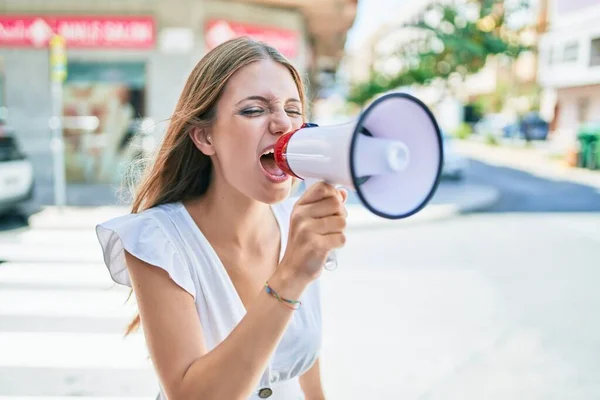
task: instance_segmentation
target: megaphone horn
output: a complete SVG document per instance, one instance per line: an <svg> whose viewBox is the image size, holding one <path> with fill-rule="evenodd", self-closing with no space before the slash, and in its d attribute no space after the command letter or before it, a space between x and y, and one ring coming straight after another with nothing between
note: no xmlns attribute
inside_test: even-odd
<svg viewBox="0 0 600 400"><path fill-rule="evenodd" d="M274 158L279 168L288 174L306 180L323 180L332 184L344 186L355 191L363 204L369 211L383 218L394 219L406 218L418 212L431 200L439 182L443 162L442 139L438 124L428 107L414 96L404 93L389 93L375 100L359 117L357 121L339 125L321 126L306 124L298 130L283 135L277 140L274 150Z"/></svg>

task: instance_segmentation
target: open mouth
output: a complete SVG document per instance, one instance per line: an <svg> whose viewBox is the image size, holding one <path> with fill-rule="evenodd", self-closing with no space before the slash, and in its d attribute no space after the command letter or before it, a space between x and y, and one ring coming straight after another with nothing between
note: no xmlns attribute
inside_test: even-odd
<svg viewBox="0 0 600 400"><path fill-rule="evenodd" d="M267 174L269 176L278 180L282 179L287 178L287 176L284 171L281 170L277 165L274 158L274 152L273 148L269 148L264 151L260 158L260 163L263 169Z"/></svg>

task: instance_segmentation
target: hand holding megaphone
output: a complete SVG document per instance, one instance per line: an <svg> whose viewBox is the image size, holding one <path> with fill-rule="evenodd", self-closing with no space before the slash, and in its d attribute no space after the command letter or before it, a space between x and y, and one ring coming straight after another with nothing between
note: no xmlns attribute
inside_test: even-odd
<svg viewBox="0 0 600 400"><path fill-rule="evenodd" d="M288 174L307 181L307 187L319 180L334 185L340 185L355 191L363 205L374 214L387 219L399 219L408 217L418 212L430 201L437 187L443 163L442 138L436 120L426 105L413 96L403 93L390 93L375 100L360 116L358 120L346 124L318 127L313 124L306 124L298 130L282 135L274 147L274 158L279 168ZM335 257L329 257L328 266L335 265Z"/></svg>
<svg viewBox="0 0 600 400"><path fill-rule="evenodd" d="M295 204L291 214L288 241L288 245L282 263L296 270L295 275L306 277L311 280L318 276L321 271L323 264L327 264L327 259L335 249L343 246L345 242L345 237L344 233L347 213L344 205L347 195L345 190L340 190L324 182L320 182L309 187L298 200Z"/></svg>

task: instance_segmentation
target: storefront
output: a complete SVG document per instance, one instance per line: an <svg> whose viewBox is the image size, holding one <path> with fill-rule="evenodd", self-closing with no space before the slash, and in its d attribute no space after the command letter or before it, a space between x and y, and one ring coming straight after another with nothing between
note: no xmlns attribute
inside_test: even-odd
<svg viewBox="0 0 600 400"><path fill-rule="evenodd" d="M52 116L53 100L50 89L48 40L55 34L61 34L66 40L68 62L61 103L64 120L65 164L68 183L120 183L124 165L139 155L140 144L133 136L143 124L156 143L164 132L187 77L197 62L208 50L233 37L247 35L271 44L289 58L306 78L317 62L308 32L306 16L300 8L282 8L267 2L241 2L174 0L170 2L140 1L126 1L108 5L90 0L73 0L71 8L68 0L41 6L38 1L23 0L6 5L0 20L0 65L4 66L4 84L0 78L0 100L8 109L8 120L18 133L24 149L36 162L39 183L51 185L51 159L49 122Z"/></svg>
<svg viewBox="0 0 600 400"><path fill-rule="evenodd" d="M23 142L24 149L30 153L48 156L49 124L54 102L59 102L62 111L65 146L65 170L68 183L118 183L121 179L121 165L130 161L136 156L133 137L138 121L149 116L146 100L148 82L146 68L151 60L155 45L155 20L148 16L113 16L106 17L43 15L30 16L0 16L0 56L6 61L6 104L8 108L8 118ZM58 99L50 96L49 55L48 42L56 33L65 39L68 57L66 78L62 85L62 97Z"/></svg>
<svg viewBox="0 0 600 400"><path fill-rule="evenodd" d="M600 111L600 26L598 22L600 15L600 3L595 0L557 0L552 3L549 14L549 29L541 36L539 44L538 84L543 88L540 107L542 115L551 121L553 147L560 153L569 154L575 152L579 145L577 135L584 124L597 122Z"/></svg>

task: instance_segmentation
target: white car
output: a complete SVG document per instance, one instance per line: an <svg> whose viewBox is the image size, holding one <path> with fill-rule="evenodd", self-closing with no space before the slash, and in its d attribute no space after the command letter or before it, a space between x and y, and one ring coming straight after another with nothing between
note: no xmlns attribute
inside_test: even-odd
<svg viewBox="0 0 600 400"><path fill-rule="evenodd" d="M443 144L443 164L441 178L445 178L453 180L461 180L464 176L469 167L469 163L468 159L457 153L453 147L453 143L454 138L445 134L442 134Z"/></svg>
<svg viewBox="0 0 600 400"><path fill-rule="evenodd" d="M0 127L0 213L3 214L16 209L33 198L34 180L34 173L32 165L30 161L20 150L15 137Z"/></svg>

